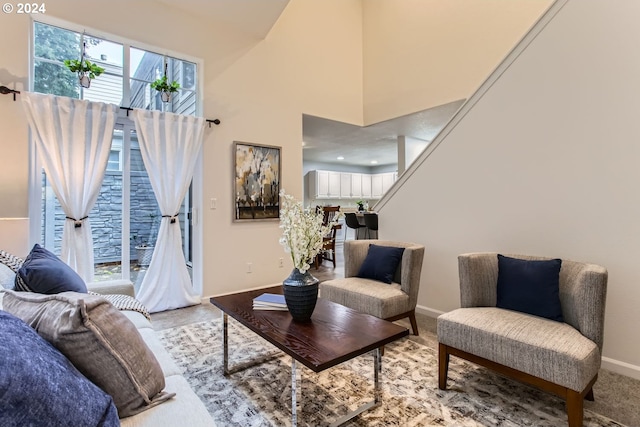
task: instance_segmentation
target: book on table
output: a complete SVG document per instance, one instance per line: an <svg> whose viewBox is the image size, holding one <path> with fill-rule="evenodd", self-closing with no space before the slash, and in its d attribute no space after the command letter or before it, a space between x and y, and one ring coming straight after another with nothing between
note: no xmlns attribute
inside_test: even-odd
<svg viewBox="0 0 640 427"><path fill-rule="evenodd" d="M278 294L265 293L253 299L253 310L279 310L284 311L288 310L285 302L284 295Z"/></svg>

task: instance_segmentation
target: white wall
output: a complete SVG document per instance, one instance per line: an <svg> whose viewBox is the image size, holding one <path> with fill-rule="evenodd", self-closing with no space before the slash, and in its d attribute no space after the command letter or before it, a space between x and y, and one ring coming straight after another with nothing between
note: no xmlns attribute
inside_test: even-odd
<svg viewBox="0 0 640 427"><path fill-rule="evenodd" d="M391 190L396 194L383 202L380 217L381 234L388 238L415 240L427 245L419 301L421 307L435 313L451 310L459 306L457 255L464 252L493 251L542 255L592 262L608 267L609 274L604 347L605 367L640 378L640 340L636 339L640 315L640 272L637 267L640 254L640 200L638 196L640 143L640 122L637 117L640 91L640 51L636 46L640 36L637 18L640 14L640 1L621 0L614 3L598 0L569 0L545 28L478 100L475 95L469 102L476 105L463 107L464 116L455 127L447 127L416 163L422 163L404 184ZM424 208L406 210L408 204Z"/></svg>
<svg viewBox="0 0 640 427"><path fill-rule="evenodd" d="M365 124L370 124L466 98L476 90L482 82L552 2L551 0L445 0L363 0L364 24L364 113Z"/></svg>

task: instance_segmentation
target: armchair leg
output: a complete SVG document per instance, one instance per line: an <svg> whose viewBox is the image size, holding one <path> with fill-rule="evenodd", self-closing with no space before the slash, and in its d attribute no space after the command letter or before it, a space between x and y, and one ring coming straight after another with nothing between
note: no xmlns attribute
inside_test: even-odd
<svg viewBox="0 0 640 427"><path fill-rule="evenodd" d="M568 390L567 394L566 403L568 419L568 427L583 427L583 396L579 393L572 390Z"/></svg>
<svg viewBox="0 0 640 427"><path fill-rule="evenodd" d="M585 396L585 399L590 401L594 401L595 400L594 395L593 388L591 388L587 393Z"/></svg>
<svg viewBox="0 0 640 427"><path fill-rule="evenodd" d="M446 389L447 378L448 372L448 368L450 356L447 349L446 345L439 343L439 353L438 351L439 359L438 365L439 371L439 376L438 383L439 389L444 390Z"/></svg>
<svg viewBox="0 0 640 427"><path fill-rule="evenodd" d="M415 310L413 310L409 313L409 317L408 315L411 325L413 334L416 336L418 336L419 335L417 323L415 315Z"/></svg>

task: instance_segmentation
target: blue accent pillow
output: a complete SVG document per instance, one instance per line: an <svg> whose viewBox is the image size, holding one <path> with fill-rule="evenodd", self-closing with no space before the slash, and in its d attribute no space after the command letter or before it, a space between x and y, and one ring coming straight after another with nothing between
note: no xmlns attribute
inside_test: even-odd
<svg viewBox="0 0 640 427"><path fill-rule="evenodd" d="M68 291L87 293L87 288L85 282L74 270L61 260L53 253L37 244L35 244L28 256L25 259L16 276L16 290L32 292L43 294L55 294Z"/></svg>
<svg viewBox="0 0 640 427"><path fill-rule="evenodd" d="M561 267L561 259L543 260L524 260L508 257L498 254L498 260L497 307L518 311L562 322L563 318L559 294L559 274Z"/></svg>
<svg viewBox="0 0 640 427"><path fill-rule="evenodd" d="M383 282L388 284L392 283L396 271L402 259L404 248L400 247L392 247L370 244L367 255L358 272L357 277L366 278Z"/></svg>
<svg viewBox="0 0 640 427"><path fill-rule="evenodd" d="M0 355L0 401L1 423L3 427L16 427L46 425L50 427L85 426L108 427L120 426L116 408L111 397L83 376L63 355L23 321L0 309L0 340L2 347Z"/></svg>

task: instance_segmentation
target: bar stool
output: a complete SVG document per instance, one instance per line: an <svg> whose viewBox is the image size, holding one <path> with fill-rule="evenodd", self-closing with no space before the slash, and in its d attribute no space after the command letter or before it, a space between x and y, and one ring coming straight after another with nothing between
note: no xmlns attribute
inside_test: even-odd
<svg viewBox="0 0 640 427"><path fill-rule="evenodd" d="M364 222L367 229L366 234L367 239L371 239L371 232L375 232L375 236L374 239L378 239L378 213L364 213Z"/></svg>
<svg viewBox="0 0 640 427"><path fill-rule="evenodd" d="M345 241L348 229L355 229L354 240L359 239L359 230L367 226L360 224L357 217L355 213L345 213L345 223L347 226L347 231L346 229L344 239Z"/></svg>

